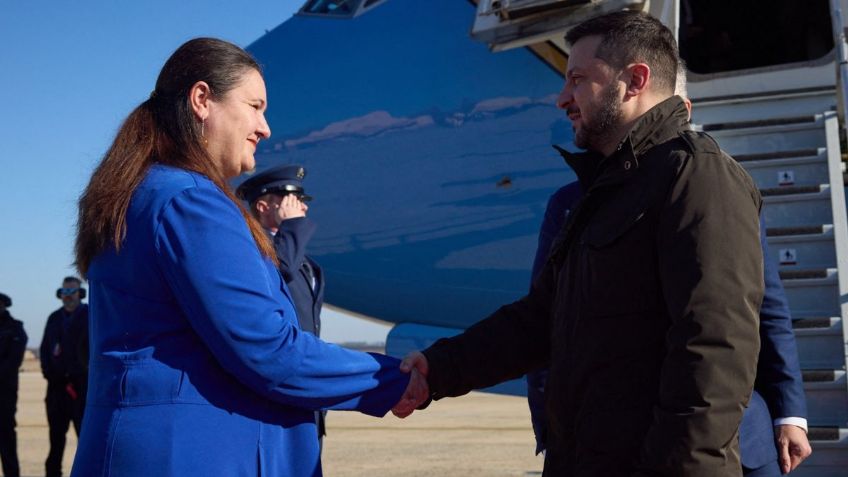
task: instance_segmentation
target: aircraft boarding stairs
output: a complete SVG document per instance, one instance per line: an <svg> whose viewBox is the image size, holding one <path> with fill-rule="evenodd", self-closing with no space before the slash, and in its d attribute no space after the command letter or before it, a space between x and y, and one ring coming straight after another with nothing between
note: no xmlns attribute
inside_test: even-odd
<svg viewBox="0 0 848 477"><path fill-rule="evenodd" d="M837 115L835 111L836 95L834 88L810 88L806 89L736 96L693 99L693 124L708 133L749 172L761 190L771 259L777 261L792 313L808 406L809 435L814 453L792 476L848 476L848 383L846 379L846 352L848 348L844 323L848 312L848 228L846 224L846 207ZM728 245L732 247L733 237L727 236Z"/></svg>

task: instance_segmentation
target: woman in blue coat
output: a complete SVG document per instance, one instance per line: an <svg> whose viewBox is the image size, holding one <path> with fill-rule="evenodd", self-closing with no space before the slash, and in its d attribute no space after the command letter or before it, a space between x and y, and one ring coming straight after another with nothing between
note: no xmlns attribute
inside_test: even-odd
<svg viewBox="0 0 848 477"><path fill-rule="evenodd" d="M356 352L323 342L299 329L289 293L277 272L273 247L257 222L244 211L225 181L253 167L256 144L271 135L263 114L267 105L264 82L253 57L234 45L215 39L194 39L181 46L164 65L151 96L130 114L93 176L80 201L76 254L77 266L90 282L91 360L87 408L72 476L321 476L314 409L346 409L381 417L391 408L405 416L427 392L419 376L400 373L397 360L381 355Z"/></svg>

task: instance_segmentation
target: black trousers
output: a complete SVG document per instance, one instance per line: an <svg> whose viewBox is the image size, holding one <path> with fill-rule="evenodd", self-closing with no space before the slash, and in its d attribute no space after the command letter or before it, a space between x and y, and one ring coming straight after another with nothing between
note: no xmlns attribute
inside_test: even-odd
<svg viewBox="0 0 848 477"><path fill-rule="evenodd" d="M66 441L66 435L72 421L77 437L80 433L85 399L83 389L76 389L78 394L76 400L69 394L66 388L68 383L65 381L49 380L45 400L49 430L50 449L45 464L46 477L62 477L62 462Z"/></svg>
<svg viewBox="0 0 848 477"><path fill-rule="evenodd" d="M18 477L20 475L16 444L16 423L15 419L18 385L17 387L17 375L14 383L2 382L3 387L0 393L0 460L2 460L2 469L4 477Z"/></svg>

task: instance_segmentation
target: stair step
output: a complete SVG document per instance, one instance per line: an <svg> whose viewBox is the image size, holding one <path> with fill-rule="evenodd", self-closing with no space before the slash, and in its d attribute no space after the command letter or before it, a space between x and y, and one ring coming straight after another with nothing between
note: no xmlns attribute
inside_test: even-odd
<svg viewBox="0 0 848 477"><path fill-rule="evenodd" d="M690 98L693 104L699 106L703 106L716 103L726 103L730 102L747 103L755 101L771 100L772 101L799 96L818 95L831 95L835 96L836 92L832 86L818 86L816 87L800 88L775 91L759 92L740 94L705 97L695 98Z"/></svg>
<svg viewBox="0 0 848 477"><path fill-rule="evenodd" d="M760 189L781 188L786 188L791 186L825 184L830 182L826 150L822 147L817 154L807 155L799 157L782 157L765 160L750 160L740 163L746 170Z"/></svg>
<svg viewBox="0 0 848 477"><path fill-rule="evenodd" d="M835 427L809 427L808 432L808 437L810 441L817 441L833 443L843 441L848 441L848 430L843 428ZM848 442L843 443L848 444Z"/></svg>
<svg viewBox="0 0 848 477"><path fill-rule="evenodd" d="M703 127L717 142L721 148L733 157L743 157L758 154L778 154L783 155L788 151L817 151L821 148L827 148L827 137L824 116L820 115L788 118L780 118L719 124L708 124Z"/></svg>
<svg viewBox="0 0 848 477"><path fill-rule="evenodd" d="M781 275L785 277L783 283L789 305L794 316L835 316L840 314L840 304L836 269L829 268L820 270L787 270L781 271ZM844 352L842 359L844 364Z"/></svg>
<svg viewBox="0 0 848 477"><path fill-rule="evenodd" d="M820 269L835 268L837 264L835 238L832 225L818 228L821 233L811 234L767 236L769 258L774 263L778 263L782 270L803 269Z"/></svg>
<svg viewBox="0 0 848 477"><path fill-rule="evenodd" d="M796 335L796 341L800 366L805 368L816 367L843 367L845 362L843 338L840 334L833 333L827 334L823 333L819 334Z"/></svg>
<svg viewBox="0 0 848 477"><path fill-rule="evenodd" d="M797 194L764 196L762 214L767 226L778 226L782 228L793 227L806 227L812 224L828 224L833 223L830 188L827 184L820 186L821 190L816 192Z"/></svg>
<svg viewBox="0 0 848 477"><path fill-rule="evenodd" d="M807 419L811 426L848 422L848 386L846 386L846 372L841 369L826 369L810 370L802 370L803 385L806 397L808 410Z"/></svg>
<svg viewBox="0 0 848 477"><path fill-rule="evenodd" d="M774 92L761 92L718 96L693 99L693 121L702 124L721 123L732 117L736 121L781 117L792 115L817 114L832 109L836 104L836 93L832 86L807 88Z"/></svg>
<svg viewBox="0 0 848 477"><path fill-rule="evenodd" d="M821 184L821 185L785 188L788 189L796 189L803 190L803 192L790 193L786 194L773 194L763 196L763 199L766 204L775 203L779 203L821 199L830 199L830 186L827 184ZM820 223L830 223L824 221Z"/></svg>
<svg viewBox="0 0 848 477"><path fill-rule="evenodd" d="M813 451L812 455L808 458L795 470L790 475L794 477L846 477L848 473L848 429L834 426L810 426L808 435Z"/></svg>
<svg viewBox="0 0 848 477"><path fill-rule="evenodd" d="M768 127L799 124L816 122L816 116L812 115L806 115L804 116L767 119L710 124L706 124L702 126L703 131L707 132L724 130L737 129L764 128Z"/></svg>
<svg viewBox="0 0 848 477"><path fill-rule="evenodd" d="M821 383L826 382L828 383L833 382L840 378L844 378L845 374L845 370L823 369L808 369L806 370L802 370L802 380L806 383Z"/></svg>
<svg viewBox="0 0 848 477"><path fill-rule="evenodd" d="M827 225L813 225L811 226L779 227L768 227L766 230L767 237L780 237L787 236L823 234Z"/></svg>
<svg viewBox="0 0 848 477"><path fill-rule="evenodd" d="M768 161L793 158L817 156L823 152L823 148L808 148L810 149L805 149L789 151L779 151L764 153L742 154L732 156L738 162ZM749 164L745 164L746 169Z"/></svg>
<svg viewBox="0 0 848 477"><path fill-rule="evenodd" d="M840 370L844 368L845 364L844 348L841 318L807 318L793 321L792 325L797 347L799 360L802 369L825 370Z"/></svg>
<svg viewBox="0 0 848 477"><path fill-rule="evenodd" d="M841 319L837 317L807 317L807 318L792 319L792 327L796 334L801 333L808 332L812 333L824 330L838 329L841 336Z"/></svg>
<svg viewBox="0 0 848 477"><path fill-rule="evenodd" d="M798 270L781 270L779 273L784 283L784 288L793 288L817 286L824 286L835 285L837 282L837 270L834 268L828 268L826 269Z"/></svg>
<svg viewBox="0 0 848 477"><path fill-rule="evenodd" d="M790 243L832 241L834 240L833 227L831 224L824 224L818 226L767 228L766 233L769 244L783 244Z"/></svg>
<svg viewBox="0 0 848 477"><path fill-rule="evenodd" d="M772 196L781 196L797 194L808 194L821 192L825 186L823 185L810 185L806 186L789 186L760 189L760 192L763 197Z"/></svg>
<svg viewBox="0 0 848 477"><path fill-rule="evenodd" d="M814 269L812 270L780 270L779 275L782 280L796 280L819 279L827 279L836 270L832 269Z"/></svg>

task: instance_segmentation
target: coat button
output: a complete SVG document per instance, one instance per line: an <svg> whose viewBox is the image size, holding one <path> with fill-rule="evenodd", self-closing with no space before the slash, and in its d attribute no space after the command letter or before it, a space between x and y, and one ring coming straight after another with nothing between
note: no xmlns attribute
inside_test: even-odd
<svg viewBox="0 0 848 477"><path fill-rule="evenodd" d="M631 167L631 162L629 161L625 161L624 164L624 168L625 170L629 170Z"/></svg>

